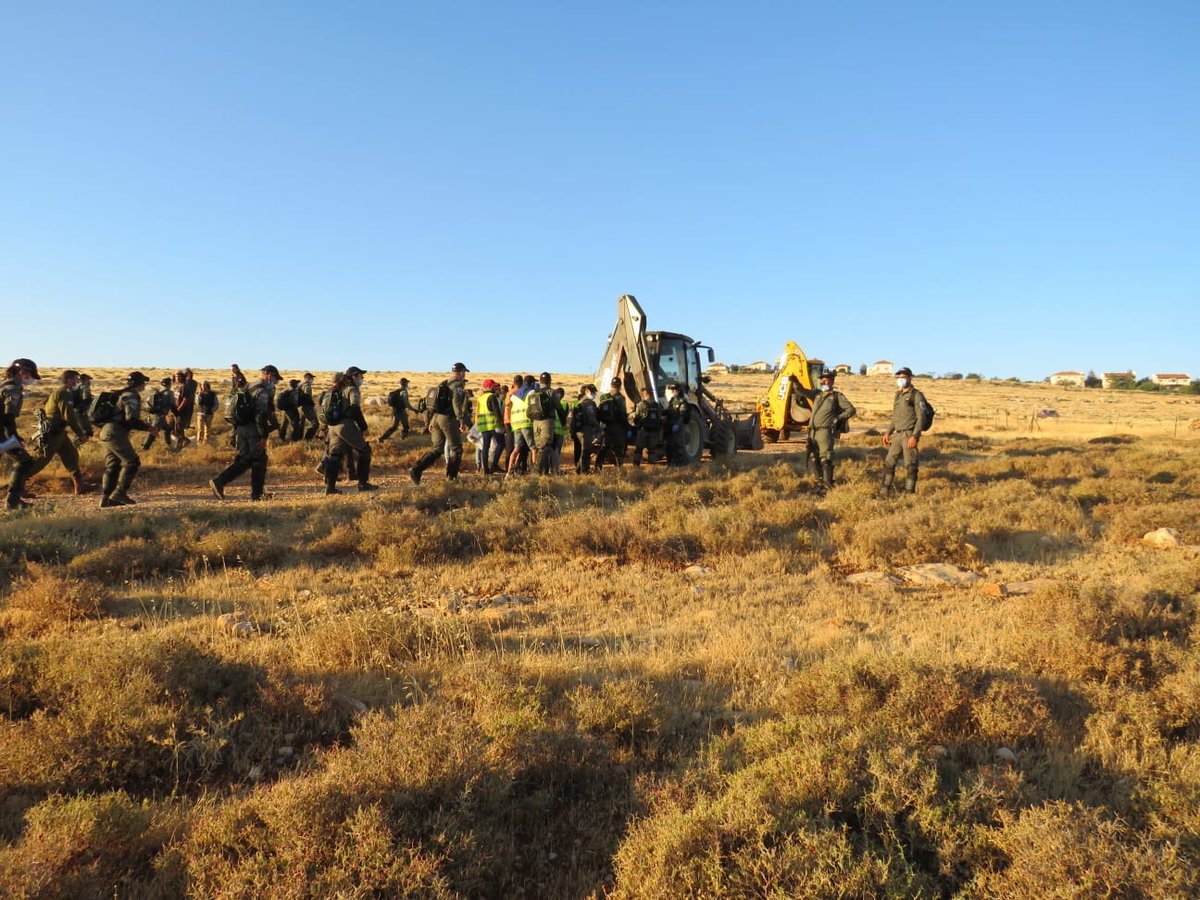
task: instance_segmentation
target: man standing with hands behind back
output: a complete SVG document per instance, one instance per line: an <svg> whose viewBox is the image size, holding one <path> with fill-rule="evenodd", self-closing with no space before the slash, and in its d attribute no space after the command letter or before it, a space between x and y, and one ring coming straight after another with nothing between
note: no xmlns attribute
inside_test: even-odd
<svg viewBox="0 0 1200 900"><path fill-rule="evenodd" d="M912 386L912 371L907 367L903 367L896 372L897 391L894 397L892 421L887 432L883 437L883 444L888 447L879 497L885 498L890 495L895 476L895 469L902 454L906 468L905 493L915 493L918 474L918 446L927 403L923 394Z"/></svg>

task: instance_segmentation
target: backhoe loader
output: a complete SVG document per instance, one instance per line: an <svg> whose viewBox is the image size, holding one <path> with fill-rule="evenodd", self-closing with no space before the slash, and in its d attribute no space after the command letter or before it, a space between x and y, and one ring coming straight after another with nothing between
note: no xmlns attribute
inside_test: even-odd
<svg viewBox="0 0 1200 900"><path fill-rule="evenodd" d="M630 410L640 401L642 387L648 387L655 400L664 404L670 382L680 384L693 411L683 426L682 452L685 462L698 464L705 448L715 457L730 456L740 449L762 449L757 413L737 420L707 387L709 377L702 374L700 351L705 349L709 363L715 359L713 349L680 333L647 330L645 313L633 295L623 295L617 299L618 317L594 380L601 391L607 390L614 376L620 378Z"/></svg>
<svg viewBox="0 0 1200 900"><path fill-rule="evenodd" d="M775 378L767 394L757 402L762 438L769 443L787 439L794 432L807 432L817 385L823 370L823 363L818 360L809 360L802 349L793 341L787 341Z"/></svg>

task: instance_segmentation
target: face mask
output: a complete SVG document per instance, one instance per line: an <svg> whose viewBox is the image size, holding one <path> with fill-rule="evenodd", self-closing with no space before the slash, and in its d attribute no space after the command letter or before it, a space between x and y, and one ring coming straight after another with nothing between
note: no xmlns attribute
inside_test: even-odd
<svg viewBox="0 0 1200 900"><path fill-rule="evenodd" d="M908 385L908 379L903 378L896 379L897 389L905 389Z"/></svg>
<svg viewBox="0 0 1200 900"><path fill-rule="evenodd" d="M34 380L29 375L22 373L20 377L20 381L22 386L27 388L31 386Z"/></svg>
<svg viewBox="0 0 1200 900"><path fill-rule="evenodd" d="M818 387L821 392L828 392L831 390L831 386L827 384L822 384Z"/></svg>

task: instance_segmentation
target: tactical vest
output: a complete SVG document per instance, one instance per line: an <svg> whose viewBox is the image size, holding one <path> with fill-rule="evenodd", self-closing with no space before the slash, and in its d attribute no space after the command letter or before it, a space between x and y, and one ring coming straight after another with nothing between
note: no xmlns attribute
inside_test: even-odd
<svg viewBox="0 0 1200 900"><path fill-rule="evenodd" d="M495 430L500 426L497 418L488 407L488 402L493 395L490 391L484 393L477 399L475 425L481 433Z"/></svg>
<svg viewBox="0 0 1200 900"><path fill-rule="evenodd" d="M511 426L514 432L531 428L531 423L528 417L526 408L527 402L525 397L520 397L513 393L511 400Z"/></svg>

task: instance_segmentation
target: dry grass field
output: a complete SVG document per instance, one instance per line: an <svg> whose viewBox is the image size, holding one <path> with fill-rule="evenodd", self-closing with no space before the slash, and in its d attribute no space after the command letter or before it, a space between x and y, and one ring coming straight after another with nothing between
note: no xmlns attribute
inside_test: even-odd
<svg viewBox="0 0 1200 900"><path fill-rule="evenodd" d="M892 382L851 377L839 385L860 408L832 493L817 492L794 442L694 468L605 468L599 475L484 480L469 467L452 483L432 471L415 487L404 471L427 447L421 435L377 446L374 495L321 496L315 446L272 447L268 504L249 504L245 478L218 503L203 485L230 459L223 424L215 446L145 452L130 508L99 510L95 496L73 497L56 462L34 481L35 509L0 518L0 896L244 897L1193 896L1200 892L1200 439L1200 398L992 382L917 381L939 412L923 447L919 494L881 501L875 495ZM770 379L727 375L714 392L749 407ZM380 399L402 373L370 374L363 395ZM1173 528L1179 546L1149 546L1143 534ZM84 463L95 474L100 450L86 444ZM382 430L384 408L369 406L374 433ZM408 373L419 390L442 376ZM100 390L119 373L93 372Z"/></svg>

